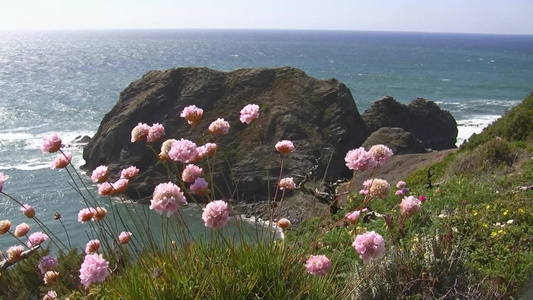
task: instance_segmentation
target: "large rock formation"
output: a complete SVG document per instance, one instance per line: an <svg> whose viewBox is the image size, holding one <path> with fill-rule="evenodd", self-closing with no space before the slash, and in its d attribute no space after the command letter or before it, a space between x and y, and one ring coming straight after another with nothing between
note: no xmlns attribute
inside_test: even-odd
<svg viewBox="0 0 533 300"><path fill-rule="evenodd" d="M439 150L455 148L456 139L458 133L457 124L454 118L448 111L440 109L434 102L421 98L417 98L407 105L404 105L396 101L393 97L386 96L377 101L367 110L362 115L371 133L383 127L399 127L413 134L419 140L423 142L426 148L430 148L434 150Z"/></svg>
<svg viewBox="0 0 533 300"><path fill-rule="evenodd" d="M169 180L167 172L155 153L160 151L161 141L148 146L143 142L130 142L131 130L140 122L149 124L162 123L166 132L165 139L190 139L199 146L217 140L206 130L210 123L218 118L223 118L231 124L229 134L218 138L219 149L214 177L217 187L217 196L247 201L266 200L269 188L275 186L280 170L280 157L273 146L282 139L292 140L297 150L286 159L283 171L284 176L304 175L318 162L317 178L331 180L351 175L344 163L344 157L347 151L361 145L368 136L368 131L358 111L349 89L343 84L334 79L318 80L297 69L286 67L276 69L242 69L230 72L221 72L203 68L179 68L163 71L151 71L125 89L114 107L103 119L95 135L84 149L83 155L89 172L100 165L108 165L112 174L118 174L122 168L134 165L140 169L140 175L131 181L127 194L134 199L147 199L151 197L155 185ZM249 102L261 106L260 117L250 125L242 124L239 120L239 111ZM180 115L183 108L193 104L205 110L202 121L195 126L190 126ZM207 166L204 161L199 163L207 170Z"/></svg>

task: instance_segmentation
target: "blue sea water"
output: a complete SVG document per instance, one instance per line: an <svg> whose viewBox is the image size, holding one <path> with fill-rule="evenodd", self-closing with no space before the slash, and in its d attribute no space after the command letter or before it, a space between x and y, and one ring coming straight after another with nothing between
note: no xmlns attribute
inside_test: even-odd
<svg viewBox="0 0 533 300"><path fill-rule="evenodd" d="M460 131L458 143L481 129L529 94L533 87L533 36L378 32L322 31L223 30L130 30L122 31L0 31L0 171L10 176L3 190L24 202L35 206L42 219L61 236L62 229L53 218L53 212L60 212L75 244L83 245L87 240L86 227L76 221L76 214L84 204L70 186L66 171L50 170L49 165L54 156L39 153L41 139L47 133L58 132L64 141L68 142L78 136L94 134L102 118L115 104L121 91L131 82L138 79L149 70L191 66L199 66L228 71L240 68L294 66L317 78L336 78L349 87L361 113L376 100L387 94L406 104L416 97L424 97L436 102L443 108L449 110L458 121ZM25 220L14 203L0 197L0 219L11 219L15 225ZM192 228L205 233L197 208L190 207L185 210ZM5 251L14 241L3 235L0 239L0 251ZM75 165L83 164L80 149L72 148Z"/></svg>

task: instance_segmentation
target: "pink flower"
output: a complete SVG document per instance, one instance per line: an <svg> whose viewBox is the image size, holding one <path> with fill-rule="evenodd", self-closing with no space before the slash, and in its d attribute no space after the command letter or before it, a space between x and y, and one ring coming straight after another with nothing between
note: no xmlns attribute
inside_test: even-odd
<svg viewBox="0 0 533 300"><path fill-rule="evenodd" d="M59 276L59 272L53 271L47 271L44 275L43 280L45 285L51 284L51 283L55 282L55 281Z"/></svg>
<svg viewBox="0 0 533 300"><path fill-rule="evenodd" d="M277 226L282 229L286 229L290 228L292 224L291 224L290 220L289 220L285 218L281 218L277 223Z"/></svg>
<svg viewBox="0 0 533 300"><path fill-rule="evenodd" d="M102 219L106 216L107 212L107 209L104 207L96 207L94 210L94 212L92 220L94 221L98 221Z"/></svg>
<svg viewBox="0 0 533 300"><path fill-rule="evenodd" d="M114 189L111 183L107 182L101 183L103 184L98 185L98 193L103 196L112 195L114 190Z"/></svg>
<svg viewBox="0 0 533 300"><path fill-rule="evenodd" d="M18 225L17 226L15 229L15 233L13 234L17 237L21 237L27 234L30 230L30 225L29 225L26 223L22 223Z"/></svg>
<svg viewBox="0 0 533 300"><path fill-rule="evenodd" d="M139 169L134 166L129 166L131 167L126 168L121 171L121 174L120 178L129 180L135 177L139 173Z"/></svg>
<svg viewBox="0 0 533 300"><path fill-rule="evenodd" d="M46 295L43 298L43 300L56 300L60 298L57 297L57 293L55 291L51 290L52 291L48 291Z"/></svg>
<svg viewBox="0 0 533 300"><path fill-rule="evenodd" d="M47 240L49 236L41 232L35 232L28 237L27 247L30 248L41 244Z"/></svg>
<svg viewBox="0 0 533 300"><path fill-rule="evenodd" d="M356 171L361 171L371 169L375 167L377 163L374 157L371 153L366 151L363 147L362 147L348 151L345 158L346 166L350 169Z"/></svg>
<svg viewBox="0 0 533 300"><path fill-rule="evenodd" d="M168 155L172 160L187 163L194 161L198 155L197 146L194 142L186 139L181 139L173 143Z"/></svg>
<svg viewBox="0 0 533 300"><path fill-rule="evenodd" d="M229 219L229 211L228 206L226 202L222 200L218 200L211 202L203 209L202 218L204 222L206 227L213 229L219 229L225 226Z"/></svg>
<svg viewBox="0 0 533 300"><path fill-rule="evenodd" d="M94 169L91 176L92 181L96 183L101 183L105 182L108 178L109 174L108 167L103 165L101 165Z"/></svg>
<svg viewBox="0 0 533 300"><path fill-rule="evenodd" d="M200 178L196 178L196 179L192 185L191 184L190 189L191 193L192 193L199 196L204 196L207 194L208 190L208 184L205 180L204 178L198 177Z"/></svg>
<svg viewBox="0 0 533 300"><path fill-rule="evenodd" d="M138 123L138 125L134 127L131 133L131 141L132 143L143 140L144 139L147 137L150 129L150 126L144 123Z"/></svg>
<svg viewBox="0 0 533 300"><path fill-rule="evenodd" d="M422 203L426 201L427 199L427 197L423 195L421 195L420 194L419 199ZM463 205L465 205L464 203Z"/></svg>
<svg viewBox="0 0 533 300"><path fill-rule="evenodd" d="M95 213L96 212L94 208L84 208L80 210L78 214L78 221L82 223L86 222L91 221Z"/></svg>
<svg viewBox="0 0 533 300"><path fill-rule="evenodd" d="M12 222L8 220L1 220L0 223L0 235L3 235L8 232L12 225Z"/></svg>
<svg viewBox="0 0 533 300"><path fill-rule="evenodd" d="M45 255L47 256L43 256L39 261L38 267L40 270L42 274L44 274L48 271L52 270L57 267L58 263L58 262L57 258L51 255Z"/></svg>
<svg viewBox="0 0 533 300"><path fill-rule="evenodd" d="M43 143L41 147L41 150L44 154L45 152L52 153L57 152L61 147L62 140L61 142L61 140L55 132L44 137L43 138Z"/></svg>
<svg viewBox="0 0 533 300"><path fill-rule="evenodd" d="M416 213L420 210L422 202L420 200L413 196L409 196L403 198L399 206L400 206L400 210L402 215L404 216L408 216L412 215Z"/></svg>
<svg viewBox="0 0 533 300"><path fill-rule="evenodd" d="M104 281L106 277L110 274L108 266L108 262L104 259L101 254L90 254L86 255L80 269L80 279L85 288L87 288L93 283L100 283Z"/></svg>
<svg viewBox="0 0 533 300"><path fill-rule="evenodd" d="M348 212L345 216L349 223L354 224L356 224L358 221L360 215L360 211L358 210L354 210L356 211Z"/></svg>
<svg viewBox="0 0 533 300"><path fill-rule="evenodd" d="M154 123L150 128L148 132L147 138L147 142L149 142L149 143L157 141L162 138L165 134L165 131L164 126L158 123Z"/></svg>
<svg viewBox="0 0 533 300"><path fill-rule="evenodd" d="M372 184L369 189L369 195L374 198L379 198L384 199L388 197L390 193L391 190L390 185L386 180L376 178L372 180Z"/></svg>
<svg viewBox="0 0 533 300"><path fill-rule="evenodd" d="M375 160L377 164L382 166L386 164L390 159L393 154L392 150L386 146L381 144L380 144L372 146L369 150L369 152L373 155Z"/></svg>
<svg viewBox="0 0 533 300"><path fill-rule="evenodd" d="M406 182L402 181L398 181L398 183L396 185L397 188L400 189L406 187Z"/></svg>
<svg viewBox="0 0 533 300"><path fill-rule="evenodd" d="M198 152L198 158L200 159L205 157L206 156L213 156L216 152L217 148L217 144L213 143L206 143L206 144L202 146L197 148Z"/></svg>
<svg viewBox="0 0 533 300"><path fill-rule="evenodd" d="M396 191L395 194L395 195L406 196L409 194L409 189L405 187L401 189Z"/></svg>
<svg viewBox="0 0 533 300"><path fill-rule="evenodd" d="M97 251L100 247L100 241L96 239L95 240L91 240L86 244L85 253L87 254L91 254Z"/></svg>
<svg viewBox="0 0 533 300"><path fill-rule="evenodd" d="M254 119L258 118L259 114L259 110L260 108L258 105L254 104L247 104L240 112L240 121L243 123L250 124Z"/></svg>
<svg viewBox="0 0 533 300"><path fill-rule="evenodd" d="M166 210L167 212L167 216L169 216L176 212L179 207L179 205L183 205L187 204L186 200L180 188L174 184L170 182L166 183L162 183L156 186L155 190L154 188L153 199L149 202L151 202L150 208L161 214Z"/></svg>
<svg viewBox="0 0 533 300"><path fill-rule="evenodd" d="M324 255L311 255L308 260L307 260L305 265L307 272L313 275L322 276L326 275L331 269L331 261Z"/></svg>
<svg viewBox="0 0 533 300"><path fill-rule="evenodd" d="M279 188L282 190L286 189L287 190L292 190L296 189L296 185L293 179L293 177L288 177L281 179L279 183Z"/></svg>
<svg viewBox="0 0 533 300"><path fill-rule="evenodd" d="M4 174L5 173L0 173L0 192L2 191L5 181L10 177Z"/></svg>
<svg viewBox="0 0 533 300"><path fill-rule="evenodd" d="M132 234L131 232L127 232L123 231L124 232L121 232L118 238L120 244L126 244L130 241Z"/></svg>
<svg viewBox="0 0 533 300"><path fill-rule="evenodd" d="M203 169L193 164L188 164L185 168L182 173L182 179L184 182L191 183L195 181L201 174L203 170Z"/></svg>
<svg viewBox="0 0 533 300"><path fill-rule="evenodd" d="M20 209L26 217L30 218L34 218L35 216L35 211L33 207L27 204L24 204Z"/></svg>
<svg viewBox="0 0 533 300"><path fill-rule="evenodd" d="M292 141L287 140L283 140L276 143L275 147L277 151L283 155L288 154L289 154L295 151L295 148L292 142Z"/></svg>
<svg viewBox="0 0 533 300"><path fill-rule="evenodd" d="M168 154L172 147L172 145L178 141L174 139L171 139L164 141L161 146L161 150L159 156L159 157L161 160L165 160L169 158Z"/></svg>
<svg viewBox="0 0 533 300"><path fill-rule="evenodd" d="M70 152L64 152L57 155L55 160L51 163L51 167L52 169L56 169L65 168L71 161L72 157L72 153Z"/></svg>
<svg viewBox="0 0 533 300"><path fill-rule="evenodd" d="M229 123L222 118L218 118L218 119L214 121L209 125L208 129L212 134L217 135L224 135L228 134L230 127Z"/></svg>
<svg viewBox="0 0 533 300"><path fill-rule="evenodd" d="M16 245L18 246L13 246L7 249L9 250L6 251L7 255L7 260L12 262L16 262L20 257L24 249L22 245Z"/></svg>
<svg viewBox="0 0 533 300"><path fill-rule="evenodd" d="M117 194L118 194L126 192L128 188L128 180L126 179L120 179L113 183L112 182L113 191L112 195Z"/></svg>
<svg viewBox="0 0 533 300"><path fill-rule="evenodd" d="M385 245L383 237L377 233L373 231L355 236L355 240L352 245L355 249L364 263L368 263L371 258L379 259L384 255L385 251Z"/></svg>
<svg viewBox="0 0 533 300"><path fill-rule="evenodd" d="M193 125L197 124L201 119L203 114L203 110L199 108L194 105L190 105L190 106L185 107L180 116L184 118L188 121L188 124Z"/></svg>

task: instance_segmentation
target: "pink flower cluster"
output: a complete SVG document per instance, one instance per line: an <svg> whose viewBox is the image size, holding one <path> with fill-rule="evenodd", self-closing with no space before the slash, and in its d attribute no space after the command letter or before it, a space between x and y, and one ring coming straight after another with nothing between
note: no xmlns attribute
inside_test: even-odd
<svg viewBox="0 0 533 300"><path fill-rule="evenodd" d="M201 174L203 170L203 169L193 164L188 164L184 169L182 173L182 180L185 182L189 183L193 183Z"/></svg>
<svg viewBox="0 0 533 300"><path fill-rule="evenodd" d="M371 258L378 259L384 255L385 251L385 243L383 237L379 234L373 231L357 235L352 245L355 249L364 263L368 263Z"/></svg>
<svg viewBox="0 0 533 300"><path fill-rule="evenodd" d="M161 214L166 210L167 212L167 216L171 216L173 214L178 210L179 206L187 204L187 202L180 188L174 184L170 182L166 183L161 183L154 188L153 198L151 201L150 209L152 209Z"/></svg>
<svg viewBox="0 0 533 300"><path fill-rule="evenodd" d="M369 151L374 157L378 165L382 166L386 164L389 161L393 154L392 150L386 146L381 144L380 144L372 146L369 150Z"/></svg>
<svg viewBox="0 0 533 300"><path fill-rule="evenodd" d="M4 174L5 173L0 173L0 192L2 191L5 181L10 177Z"/></svg>
<svg viewBox="0 0 533 300"><path fill-rule="evenodd" d="M29 248L39 245L46 241L49 237L45 234L41 232L35 232L28 237L27 246Z"/></svg>
<svg viewBox="0 0 533 300"><path fill-rule="evenodd" d="M17 225L15 229L14 235L17 237L21 237L27 234L30 230L30 225L29 225L26 223L22 223L18 225Z"/></svg>
<svg viewBox="0 0 533 300"><path fill-rule="evenodd" d="M94 169L91 175L91 178L93 182L98 183L102 183L106 181L108 179L109 175L108 167L103 165L101 165Z"/></svg>
<svg viewBox="0 0 533 300"><path fill-rule="evenodd" d="M148 132L147 138L147 142L150 143L155 142L162 138L165 134L165 131L164 126L158 123L154 123L150 128Z"/></svg>
<svg viewBox="0 0 533 300"><path fill-rule="evenodd" d="M55 159L51 164L50 166L52 169L56 169L65 168L71 162L72 158L72 153L70 152L62 152L57 155Z"/></svg>
<svg viewBox="0 0 533 300"><path fill-rule="evenodd" d="M395 193L396 196L406 196L408 195L410 191L405 182L404 181L400 181L396 184L396 188L398 188L398 189Z"/></svg>
<svg viewBox="0 0 533 300"><path fill-rule="evenodd" d="M390 193L391 190L390 185L387 181L382 179L375 178L373 179L369 179L364 181L363 183L364 189L360 190L360 194L363 194L368 195L373 198L379 198L384 199L388 197Z"/></svg>
<svg viewBox="0 0 533 300"><path fill-rule="evenodd" d="M362 147L348 151L345 157L346 166L350 169L356 171L362 171L370 169L376 167L377 163L372 153L368 152Z"/></svg>
<svg viewBox="0 0 533 300"><path fill-rule="evenodd" d="M18 245L16 246L12 246L6 251L7 255L7 260L12 262L16 262L20 257L20 256L24 250L23 246L22 245Z"/></svg>
<svg viewBox="0 0 533 300"><path fill-rule="evenodd" d="M292 190L296 189L296 185L293 179L293 177L288 177L281 179L279 183L279 188L282 190Z"/></svg>
<svg viewBox="0 0 533 300"><path fill-rule="evenodd" d="M55 300L59 299L56 292L52 290L51 290L46 293L46 294L43 298L43 300Z"/></svg>
<svg viewBox="0 0 533 300"><path fill-rule="evenodd" d="M128 244L131 239L132 234L133 233L124 231L122 232L121 232L118 238L119 240L119 244Z"/></svg>
<svg viewBox="0 0 533 300"><path fill-rule="evenodd" d="M205 157L206 156L212 156L216 153L217 149L217 144L213 143L206 143L206 144L197 148L198 152L198 158L201 159Z"/></svg>
<svg viewBox="0 0 533 300"><path fill-rule="evenodd" d="M305 265L307 272L313 275L322 276L326 275L331 269L331 261L324 255L311 255L306 262Z"/></svg>
<svg viewBox="0 0 533 300"><path fill-rule="evenodd" d="M35 216L35 210L32 206L25 204L20 209L27 218L34 218Z"/></svg>
<svg viewBox="0 0 533 300"><path fill-rule="evenodd" d="M62 142L58 135L55 132L44 137L43 138L43 143L41 147L41 151L44 153L48 152L49 153L53 153L58 151L61 147Z"/></svg>
<svg viewBox="0 0 533 300"><path fill-rule="evenodd" d="M358 221L360 215L360 211L358 210L354 210L356 211L348 212L345 216L345 217L351 225L352 224L356 224Z"/></svg>
<svg viewBox="0 0 533 300"><path fill-rule="evenodd" d="M91 240L86 244L85 253L87 254L91 254L96 252L100 247L100 241L95 239L96 240Z"/></svg>
<svg viewBox="0 0 533 300"><path fill-rule="evenodd" d="M188 121L188 124L193 125L197 124L201 119L203 114L203 110L199 108L194 105L190 105L190 106L185 107L180 116L184 118Z"/></svg>
<svg viewBox="0 0 533 300"><path fill-rule="evenodd" d="M134 177L138 175L139 171L139 169L134 166L130 166L130 167L123 169L121 172L120 178L123 179L129 180L134 178Z"/></svg>
<svg viewBox="0 0 533 300"><path fill-rule="evenodd" d="M259 111L260 107L258 105L254 104L247 104L240 112L240 121L243 123L249 124L259 116Z"/></svg>
<svg viewBox="0 0 533 300"><path fill-rule="evenodd" d="M38 267L41 272L43 275L48 271L50 271L57 267L58 263L58 262L57 258L51 255L45 255L47 256L43 256L39 261Z"/></svg>
<svg viewBox="0 0 533 300"><path fill-rule="evenodd" d="M292 141L287 140L283 140L276 143L275 147L278 152L283 155L289 154L295 151L295 148L292 142Z"/></svg>
<svg viewBox="0 0 533 300"><path fill-rule="evenodd" d="M94 283L100 283L104 281L106 277L110 275L108 264L108 262L103 258L101 254L89 254L85 256L85 257L80 269L80 279L83 286L87 288Z"/></svg>
<svg viewBox="0 0 533 300"><path fill-rule="evenodd" d="M222 118L218 118L218 119L214 121L209 125L208 129L212 134L217 135L224 135L228 134L230 127L229 123Z"/></svg>
<svg viewBox="0 0 533 300"><path fill-rule="evenodd" d="M131 141L132 143L144 140L146 138L148 143L154 142L160 139L164 136L165 132L164 128L160 123L156 123L150 126L145 123L138 123L133 129L131 133Z"/></svg>
<svg viewBox="0 0 533 300"><path fill-rule="evenodd" d="M180 139L179 141L175 141L172 145L168 153L169 158L176 161L187 163L195 161L198 154L197 145L193 142L189 140L185 139Z"/></svg>
<svg viewBox="0 0 533 300"><path fill-rule="evenodd" d="M205 180L204 178L200 177L198 178L196 178L194 182L190 187L190 189L191 193L192 193L199 196L204 196L207 194L208 190L208 184Z"/></svg>
<svg viewBox="0 0 533 300"><path fill-rule="evenodd" d="M204 222L206 227L213 229L219 229L225 226L229 219L229 211L228 206L226 202L222 200L218 200L211 202L203 209L202 218Z"/></svg>
<svg viewBox="0 0 533 300"><path fill-rule="evenodd" d="M406 216L408 216L413 215L419 211L421 207L422 201L413 196L409 196L403 198L400 204L400 209L401 215Z"/></svg>

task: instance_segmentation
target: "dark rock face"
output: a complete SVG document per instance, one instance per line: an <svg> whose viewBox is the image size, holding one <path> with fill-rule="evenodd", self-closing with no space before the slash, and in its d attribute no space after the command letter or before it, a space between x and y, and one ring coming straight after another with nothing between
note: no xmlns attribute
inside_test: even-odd
<svg viewBox="0 0 533 300"><path fill-rule="evenodd" d="M368 139L364 142L363 146L367 149L374 145L383 144L387 146L392 150L395 155L413 153L423 153L427 152L422 142L414 137L411 133L406 131L401 128L383 127L372 133Z"/></svg>
<svg viewBox="0 0 533 300"><path fill-rule="evenodd" d="M440 109L434 102L421 98L416 98L409 105L404 105L396 101L393 97L387 96L377 101L367 110L362 115L371 133L382 127L398 127L412 133L416 138L424 143L425 148L430 148L434 150L439 150L455 148L456 139L458 133L456 121L448 111Z"/></svg>
<svg viewBox="0 0 533 300"><path fill-rule="evenodd" d="M203 68L179 68L163 71L151 71L125 89L114 107L103 119L95 135L84 149L83 155L89 172L100 165L108 165L112 174L118 174L122 168L134 165L140 169L140 175L131 181L127 194L131 199L146 199L151 197L155 185L161 182L176 181L176 176L170 178L157 156L163 140L149 146L144 142L131 143L131 130L140 122L149 124L162 123L166 133L164 139L190 139L199 146L216 139L206 130L210 123L218 118L223 118L231 124L229 135L218 137L217 141L219 148L214 180L219 190L217 196L250 201L267 199L268 185L273 193L280 169L280 156L273 147L278 141L286 139L294 143L296 150L285 160L283 174L298 180L297 174L302 175L310 170L320 157L317 175L321 179L329 163L325 180L333 180L351 175L344 163L344 157L347 151L360 146L368 136L368 130L360 115L350 92L346 86L334 79L318 80L297 69L286 67L275 69L242 69L230 72L221 72ZM250 102L261 106L260 116L250 126L239 122L239 111ZM190 126L180 115L183 108L193 104L204 110L202 121L195 126ZM197 163L207 171L208 166L202 161Z"/></svg>

